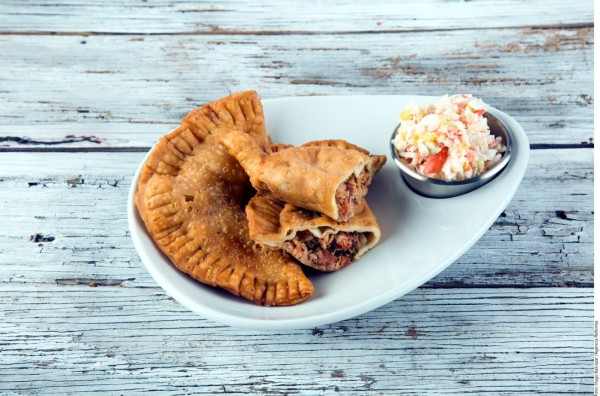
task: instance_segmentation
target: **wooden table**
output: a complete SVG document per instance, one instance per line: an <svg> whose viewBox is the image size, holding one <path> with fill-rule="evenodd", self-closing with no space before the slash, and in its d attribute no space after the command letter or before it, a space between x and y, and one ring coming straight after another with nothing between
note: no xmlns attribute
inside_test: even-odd
<svg viewBox="0 0 600 396"><path fill-rule="evenodd" d="M330 2L310 5L293 0L200 2L164 0L113 2L3 0L0 13L0 394L130 394L156 389L169 394L212 393L251 394L516 394L591 394L593 387L593 4L592 0L511 0L390 2L386 0ZM263 98L304 95L473 93L515 117L526 130L532 148L529 168L515 198L480 241L447 270L410 294L360 317L313 329L285 332L241 330L219 325L195 315L166 295L145 270L130 241L126 216L126 198L133 172L151 145L195 106L243 89L256 89Z"/></svg>

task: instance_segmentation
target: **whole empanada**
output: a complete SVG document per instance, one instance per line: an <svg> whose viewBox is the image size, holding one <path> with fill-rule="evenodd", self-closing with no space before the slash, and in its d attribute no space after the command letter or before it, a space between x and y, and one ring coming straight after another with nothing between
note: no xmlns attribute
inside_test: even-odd
<svg viewBox="0 0 600 396"><path fill-rule="evenodd" d="M260 101L254 91L235 94L192 111L175 131L161 138L152 151L141 173L135 198L136 205L149 233L158 247L168 256L177 268L203 283L221 287L261 305L291 305L302 301L313 295L313 285L296 262L279 251L258 246L250 239L244 207L253 192L247 176L236 160L217 142L235 128L258 146L267 147L270 142L264 130L264 118Z"/></svg>
<svg viewBox="0 0 600 396"><path fill-rule="evenodd" d="M251 184L258 190L265 192L277 199L296 206L324 214L337 221L347 221L358 212L373 176L384 164L387 158L383 155L370 155L366 150L342 140L333 140L313 142L297 147L283 148L267 154L264 148L245 133L233 132L224 136L220 141L239 162L250 177Z"/></svg>
<svg viewBox="0 0 600 396"><path fill-rule="evenodd" d="M246 208L250 237L258 243L267 246L282 249L304 264L322 271L335 271L357 260L364 254L378 243L381 233L375 217L365 201L362 207L362 211L354 216L347 223L339 223L324 215L314 212L305 210L293 205L274 200L259 194L251 199Z"/></svg>

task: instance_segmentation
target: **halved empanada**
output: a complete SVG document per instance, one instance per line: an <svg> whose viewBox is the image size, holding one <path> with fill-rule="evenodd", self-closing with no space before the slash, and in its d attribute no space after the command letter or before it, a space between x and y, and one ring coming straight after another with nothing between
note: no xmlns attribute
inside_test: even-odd
<svg viewBox="0 0 600 396"><path fill-rule="evenodd" d="M355 261L378 243L381 233L375 217L365 201L362 207L362 211L345 223L334 222L331 218L315 212L305 210L293 205L274 200L259 194L250 200L246 208L250 237L258 243L267 246L282 249L304 264L322 271L335 271Z"/></svg>
<svg viewBox="0 0 600 396"><path fill-rule="evenodd" d="M222 137L220 141L239 162L250 177L251 184L258 190L262 191L281 201L324 214L337 221L346 221L353 217L359 210L372 178L386 162L385 155L370 155L366 150L342 140L332 140L312 142L299 147L281 148L269 154L248 135L238 132L232 132Z"/></svg>
<svg viewBox="0 0 600 396"><path fill-rule="evenodd" d="M265 132L262 108L256 92L250 91L233 95L197 109L184 118L180 127L168 135L161 138L152 151L141 173L135 198L136 205L149 233L158 247L168 256L177 268L203 283L220 287L262 305L291 305L305 300L313 294L313 286L298 264L280 251L258 246L250 239L244 206L253 192L247 176L236 160L217 141L235 128L258 146L267 148L270 142Z"/></svg>

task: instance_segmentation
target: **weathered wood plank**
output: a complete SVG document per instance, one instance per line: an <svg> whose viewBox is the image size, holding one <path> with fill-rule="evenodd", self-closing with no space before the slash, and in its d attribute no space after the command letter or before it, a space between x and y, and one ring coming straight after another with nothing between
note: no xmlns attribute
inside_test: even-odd
<svg viewBox="0 0 600 396"><path fill-rule="evenodd" d="M88 392L126 393L159 390L173 394L206 393L257 394L388 394L421 395L425 393L461 395L469 393L486 394L590 394L593 388L593 293L591 289L550 288L532 289L417 290L385 306L356 318L318 328L286 332L241 330L217 325L198 317L163 294L159 289L42 285L4 285L0 286L1 319L0 324L0 391L28 394L81 394Z"/></svg>
<svg viewBox="0 0 600 396"><path fill-rule="evenodd" d="M155 284L140 262L129 238L126 216L126 200L131 177L145 153L0 153L0 208L0 258L5 265L0 266L0 283L29 283L115 285L130 287L147 287ZM528 171L514 199L505 212L474 247L444 272L428 283L426 287L452 287L587 286L593 285L593 149L572 149L568 150L536 150L532 152Z"/></svg>
<svg viewBox="0 0 600 396"><path fill-rule="evenodd" d="M301 95L364 94L435 94L470 92L514 116L525 128L532 144L572 144L589 143L593 138L593 94L592 90L593 28L574 29L515 29L402 33L381 35L361 34L246 36L91 36L0 36L0 117L2 146L45 146L44 141L65 140L64 146L78 144L95 147L149 144L164 132L152 127L150 135L145 133L147 123L175 124L192 108L235 91L256 88L264 98ZM87 132L83 123L133 123L143 124L124 127L127 139L105 135L117 130ZM78 124L74 136L84 136L83 140L65 138L65 130L46 127L36 131L18 124Z"/></svg>
<svg viewBox="0 0 600 396"><path fill-rule="evenodd" d="M593 137L593 1L502 0L395 2L327 2L311 7L291 0L204 2L173 0L92 3L82 0L66 0L56 4L32 0L6 0L0 4L0 322L0 394L160 393L165 394L453 394L591 394L593 387L593 149L532 150L529 170L512 203L476 245L439 276L405 297L357 318L313 329L283 333L236 330L201 319L165 295L142 266L127 233L125 203L131 177L145 150L194 107L234 91L254 88L265 98L301 95L362 94L438 94L462 91L473 93L515 117L525 128L534 147L590 147ZM47 149L65 152L45 153L1 151Z"/></svg>
<svg viewBox="0 0 600 396"><path fill-rule="evenodd" d="M50 32L153 33L180 33L221 34L225 33L274 34L289 32L377 32L475 28L535 26L593 23L593 0L575 0L568 2L556 0L535 0L527 1L509 0L454 2L434 0L416 2L375 0L368 2L345 1L323 2L312 5L290 0L269 0L258 3L236 0L224 2L204 1L200 4L192 1L106 1L95 3L83 0L69 0L54 4L35 0L4 0L0 6L0 32Z"/></svg>
<svg viewBox="0 0 600 396"><path fill-rule="evenodd" d="M56 124L47 123L23 125L0 125L0 149L44 149L63 150L82 149L86 148L93 150L128 149L134 150L149 149L162 136L178 126L175 122L165 123L161 122L149 123L129 123L111 122L105 123L85 122Z"/></svg>

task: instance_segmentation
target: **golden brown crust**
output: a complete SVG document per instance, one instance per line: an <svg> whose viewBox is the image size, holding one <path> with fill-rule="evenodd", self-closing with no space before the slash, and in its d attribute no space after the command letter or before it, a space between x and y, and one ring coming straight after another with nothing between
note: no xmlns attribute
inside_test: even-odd
<svg viewBox="0 0 600 396"><path fill-rule="evenodd" d="M385 155L375 155L371 154L365 149L361 147L351 143L344 140L339 139L333 140L323 140L307 142L301 146L305 147L309 146L322 147L333 147L341 149L350 150L355 150L370 156L371 162L367 166L368 171L374 175L379 172L386 162L387 158Z"/></svg>
<svg viewBox="0 0 600 396"><path fill-rule="evenodd" d="M259 191L265 191L280 200L310 210L324 214L337 221L348 220L341 215L336 199L336 190L353 174L357 175L364 171L375 173L385 164L386 156L370 156L367 151L342 140L335 140L312 142L306 145L281 149L268 153L248 136L242 133L233 132L222 137L220 141L239 162L250 177L251 184Z"/></svg>
<svg viewBox="0 0 600 396"><path fill-rule="evenodd" d="M218 140L235 128L251 138L259 146L266 147L270 143L264 131L264 117L257 93L250 91L233 95L195 110L186 116L178 129L160 139L152 151L141 173L135 198L136 205L149 233L159 248L168 256L178 269L206 284L220 287L262 305L291 305L305 300L313 294L313 285L295 262L279 251L258 246L250 239L243 206L252 190L247 176L236 160L219 145Z"/></svg>
<svg viewBox="0 0 600 396"><path fill-rule="evenodd" d="M286 149L289 148L294 147L293 145L278 143L274 143L276 144L270 144L267 148L266 153L269 154L275 153Z"/></svg>
<svg viewBox="0 0 600 396"><path fill-rule="evenodd" d="M329 140L325 140L311 141L303 144L302 146L307 147L312 147L310 146L319 147L330 147L344 149L352 149L360 152L364 154L369 155L370 153L365 149L361 147L341 139L331 139Z"/></svg>
<svg viewBox="0 0 600 396"><path fill-rule="evenodd" d="M293 239L297 233L304 231L310 231L316 234L324 236L330 233L345 232L357 232L365 234L366 242L352 258L354 261L358 259L379 242L381 232L374 215L365 201L361 212L345 223L336 222L330 218L321 214L304 210L296 206L271 199L259 193L251 199L246 208L246 213L248 220L250 237L258 243L270 247L283 248L284 242ZM321 269L318 265L309 261L301 261L306 265L316 268Z"/></svg>

